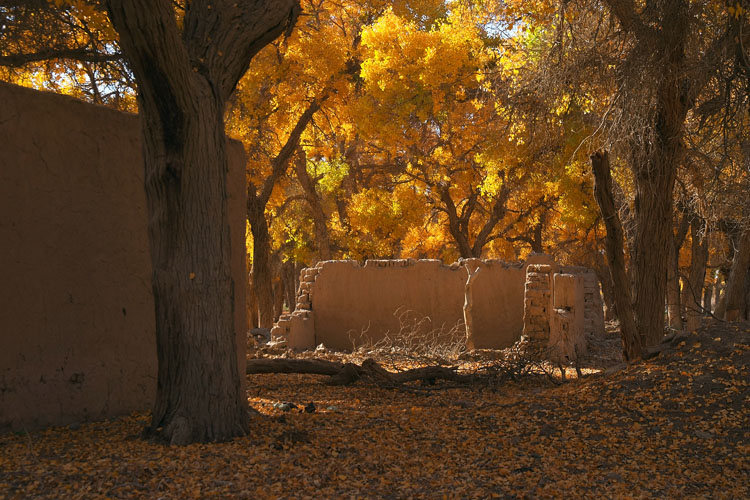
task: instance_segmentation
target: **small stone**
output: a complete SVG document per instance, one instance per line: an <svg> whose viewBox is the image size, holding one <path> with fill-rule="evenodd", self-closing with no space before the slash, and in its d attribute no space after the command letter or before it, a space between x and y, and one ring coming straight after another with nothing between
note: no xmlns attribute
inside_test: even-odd
<svg viewBox="0 0 750 500"><path fill-rule="evenodd" d="M297 408L297 407L298 406L293 403L289 402L285 402L281 403L274 403L274 408L287 412Z"/></svg>
<svg viewBox="0 0 750 500"><path fill-rule="evenodd" d="M307 413L312 413L316 411L316 407L314 403L315 402L310 402L304 407L304 411Z"/></svg>

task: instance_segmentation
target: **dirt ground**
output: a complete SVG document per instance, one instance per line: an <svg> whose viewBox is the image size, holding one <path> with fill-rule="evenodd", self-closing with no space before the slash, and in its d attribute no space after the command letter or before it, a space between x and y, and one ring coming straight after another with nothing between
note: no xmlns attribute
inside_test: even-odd
<svg viewBox="0 0 750 500"><path fill-rule="evenodd" d="M312 375L248 375L248 401L260 414L252 418L250 435L227 443L173 447L146 442L138 437L149 416L140 414L103 422L0 437L0 498L385 498L750 498L750 324L716 324L681 339L654 359L630 366L620 364L618 333L611 328L607 334L590 342L590 356L581 364L583 379L569 369L566 383L539 374L458 388L449 382L386 389L363 382L343 387L325 385L325 377ZM480 369L481 362L469 360L464 367ZM342 358L333 353L317 353L322 357Z"/></svg>

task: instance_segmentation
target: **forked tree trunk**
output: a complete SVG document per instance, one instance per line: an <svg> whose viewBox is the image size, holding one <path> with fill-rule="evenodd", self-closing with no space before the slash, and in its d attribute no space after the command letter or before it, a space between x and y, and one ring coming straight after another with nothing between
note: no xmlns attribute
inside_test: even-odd
<svg viewBox="0 0 750 500"><path fill-rule="evenodd" d="M664 299L666 291L667 265L672 222L673 192L677 171L684 149L682 143L685 121L699 93L708 82L717 66L726 40L722 35L697 59L687 57L687 49L690 45L693 22L691 3L685 0L660 2L643 10L633 2L604 0L625 31L633 35L635 43L631 57L650 57L651 66L641 68L654 73L645 78L638 70L620 73L624 90L625 107L636 105L642 113L635 121L643 119L642 126L630 135L630 165L634 178L635 192L634 209L635 233L631 255L634 283L634 306L637 326L645 347L658 345L664 333ZM648 105L641 104L641 93L651 97ZM643 88L644 82L653 82L651 87ZM699 72L692 69L700 66L705 69ZM619 67L625 70L627 63Z"/></svg>
<svg viewBox="0 0 750 500"><path fill-rule="evenodd" d="M607 258L612 279L614 296L620 322L623 350L623 357L627 360L635 360L641 358L643 354L643 348L640 335L636 327L630 289L630 283L625 269L624 248L624 232L613 200L611 174L608 153L594 153L591 157L592 170L594 174L594 192L607 232L605 239Z"/></svg>
<svg viewBox="0 0 750 500"><path fill-rule="evenodd" d="M180 32L171 1L165 0L107 0L109 16L120 37L120 45L136 77L142 128L149 239L153 272L152 284L155 304L158 368L157 389L150 430L173 444L225 440L245 433L248 428L246 395L242 393L238 372L233 314L233 286L230 271L230 243L227 210L226 174L228 169L223 117L227 100L255 53L283 32L295 11L295 2L244 2L216 0L210 3L197 0L187 4Z"/></svg>

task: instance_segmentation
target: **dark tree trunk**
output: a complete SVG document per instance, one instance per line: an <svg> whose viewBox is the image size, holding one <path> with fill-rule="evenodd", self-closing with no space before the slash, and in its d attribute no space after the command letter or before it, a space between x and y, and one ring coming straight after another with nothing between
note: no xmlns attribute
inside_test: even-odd
<svg viewBox="0 0 750 500"><path fill-rule="evenodd" d="M601 253L597 252L594 255L594 260L593 267L601 286L604 310L604 321L610 321L617 319L616 306L614 296L614 288L610 271L605 258ZM615 197L615 207L616 205L616 195Z"/></svg>
<svg viewBox="0 0 750 500"><path fill-rule="evenodd" d="M164 0L107 0L109 16L120 37L120 44L138 82L152 266L158 361L157 389L150 430L173 444L225 440L245 433L248 428L247 403L238 374L233 312L233 286L230 271L230 250L226 187L227 157L223 118L226 101L256 52L283 32L298 5L294 2L243 2L243 10L218 0L210 5L199 0L187 5L180 33L171 2Z"/></svg>
<svg viewBox="0 0 750 500"><path fill-rule="evenodd" d="M717 309L716 316L730 321L734 321L743 317L745 312L744 308L747 270L750 265L750 231L745 231L740 238L739 247L735 253L731 269L724 294Z"/></svg>
<svg viewBox="0 0 750 500"><path fill-rule="evenodd" d="M615 301L620 321L623 349L623 357L627 360L633 360L641 358L643 354L642 340L636 327L630 289L630 283L625 269L624 246L624 232L616 210L612 193L612 183L608 153L595 153L591 158L592 170L594 174L594 192L607 232L605 241L607 257L613 285Z"/></svg>
<svg viewBox="0 0 750 500"><path fill-rule="evenodd" d="M293 312L296 304L296 288L295 271L296 267L295 263L291 261L282 263L280 276L283 284L283 297L282 299L288 308L289 312Z"/></svg>
<svg viewBox="0 0 750 500"><path fill-rule="evenodd" d="M282 265L278 256L275 256L277 261L273 267L274 271L273 282L273 293L274 315L274 322L278 321L279 317L283 313L284 299L284 282L282 278L282 274L283 270Z"/></svg>
<svg viewBox="0 0 750 500"><path fill-rule="evenodd" d="M690 45L694 20L690 2L683 0L675 0L657 3L645 9L640 9L635 3L616 0L604 0L624 30L632 35L635 42L630 58L642 60L647 56L651 65L634 70L630 64L622 64L621 80L624 90L624 106L635 105L641 114L637 118L643 123L630 136L630 167L633 173L635 189L634 212L635 231L631 259L634 282L634 306L637 325L645 347L659 344L664 332L664 302L672 225L673 193L677 168L683 156L682 141L686 117L694 105L698 94L706 85L722 59L720 55L725 51L726 35L722 33L695 59L688 59L686 48ZM641 104L643 93L651 97L648 104ZM648 78L644 78L642 71L654 71ZM653 86L642 88L645 81L653 82ZM693 69L698 67L703 69L699 72Z"/></svg>
<svg viewBox="0 0 750 500"><path fill-rule="evenodd" d="M271 259L271 240L265 215L265 205L260 203L253 190L248 189L247 210L253 241L253 251L252 280L258 308L258 327L271 329L274 322L274 310Z"/></svg>
<svg viewBox="0 0 750 500"><path fill-rule="evenodd" d="M496 196L492 206L484 223L479 229L473 244L470 241L470 224L472 215L479 207L478 192L473 192L469 195L461 209L460 214L450 192L450 186L445 183L440 183L433 188L437 190L443 206L439 209L448 215L448 228L461 258L481 258L483 248L489 240L491 234L497 225L505 216L507 212L506 206L510 192L508 184L504 183L500 192Z"/></svg>
<svg viewBox="0 0 750 500"><path fill-rule="evenodd" d="M676 150L679 146L672 135L676 133L673 128L681 129L682 120L674 124L671 119L670 127L664 126L660 139L664 142L656 147L661 151L651 154L646 163L636 165L636 183L635 217L637 229L634 240L635 255L633 259L634 297L636 320L645 347L658 345L664 333L664 299L666 292L668 253L673 251L672 242L672 221L673 193L678 155ZM666 121L666 115L673 113L665 110L662 118Z"/></svg>
<svg viewBox="0 0 750 500"><path fill-rule="evenodd" d="M710 283L704 287L703 296L703 307L706 312L713 312L713 302L714 284Z"/></svg>
<svg viewBox="0 0 750 500"><path fill-rule="evenodd" d="M274 321L274 305L271 260L271 240L268 227L268 222L265 217L265 209L278 179L287 171L289 162L298 146L302 134L320 106L316 99L300 116L295 126L277 156L273 159L271 167L271 174L264 180L263 185L258 188L252 182L248 182L247 195L247 215L253 237L253 280L258 302L259 324L261 328L272 328Z"/></svg>
<svg viewBox="0 0 750 500"><path fill-rule="evenodd" d="M691 237L691 264L685 294L686 298L685 302L686 308L686 329L689 333L700 327L703 311L701 305L703 294L703 289L705 282L705 275L708 258L708 240L707 235L703 234L705 226L703 220L694 215L690 225Z"/></svg>
<svg viewBox="0 0 750 500"><path fill-rule="evenodd" d="M614 297L614 289L611 276L608 272L606 276L600 276L604 306L604 317L605 321L611 321L617 318L617 314L616 305Z"/></svg>
<svg viewBox="0 0 750 500"><path fill-rule="evenodd" d="M246 298L247 316L249 328L258 328L258 305L252 278L252 266L251 271L248 277Z"/></svg>
<svg viewBox="0 0 750 500"><path fill-rule="evenodd" d="M668 255L667 282L667 289L666 300L669 326L678 330L683 330L682 311L682 305L680 291L679 254L689 227L689 220L687 216L683 215L677 228L677 232L671 239L671 250Z"/></svg>

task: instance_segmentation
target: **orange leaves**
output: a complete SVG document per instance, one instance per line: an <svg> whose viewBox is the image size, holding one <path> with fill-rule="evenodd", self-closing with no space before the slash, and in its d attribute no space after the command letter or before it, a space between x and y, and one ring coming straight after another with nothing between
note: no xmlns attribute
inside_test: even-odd
<svg viewBox="0 0 750 500"><path fill-rule="evenodd" d="M593 377L553 387L540 380L524 379L515 384L458 389L445 386L412 386L400 391L367 386L332 387L309 375L257 375L249 377L248 398L262 416L252 417L250 435L230 442L174 448L141 440L138 436L148 418L141 414L110 421L32 433L0 436L0 497L93 499L116 498L360 498L508 498L521 492L529 498L749 498L750 434L747 429L750 389L734 371L746 374L750 366L750 331L746 326L735 330L719 325L693 336L677 351L666 351L648 363L633 365L608 377ZM294 401L300 409L286 412L273 405L279 401ZM301 407L313 400L319 410L307 414Z"/></svg>

